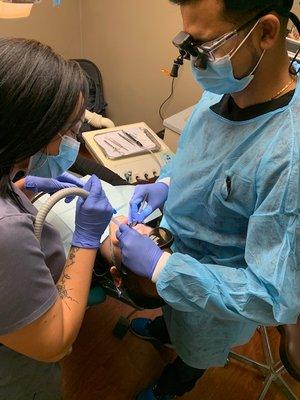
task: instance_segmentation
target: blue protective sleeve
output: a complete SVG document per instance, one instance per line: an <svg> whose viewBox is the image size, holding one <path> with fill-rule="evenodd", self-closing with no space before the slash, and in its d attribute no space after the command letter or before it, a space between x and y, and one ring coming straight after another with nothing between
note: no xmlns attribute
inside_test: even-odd
<svg viewBox="0 0 300 400"><path fill-rule="evenodd" d="M204 309L221 319L234 320L248 320L260 323L274 325L278 324L295 323L300 313L300 231L299 208L299 154L290 165L281 166L278 173L273 163L262 160L257 175L256 187L257 199L255 211L249 220L245 252L246 268L237 266L234 268L222 265L205 264L185 254L175 253L170 257L164 269L159 276L157 283L157 288L160 295L172 308L186 312L194 312L200 309Z"/></svg>

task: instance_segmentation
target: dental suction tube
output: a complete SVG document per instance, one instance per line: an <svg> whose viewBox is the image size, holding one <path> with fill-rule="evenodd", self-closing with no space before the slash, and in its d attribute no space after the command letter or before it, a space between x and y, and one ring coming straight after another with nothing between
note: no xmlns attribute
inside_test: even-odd
<svg viewBox="0 0 300 400"><path fill-rule="evenodd" d="M43 205L37 214L34 226L34 233L39 242L40 241L44 223L48 214L53 207L58 202L62 199L69 196L79 196L84 198L88 198L89 192L83 189L79 188L67 188L59 191L52 195Z"/></svg>
<svg viewBox="0 0 300 400"><path fill-rule="evenodd" d="M85 121L94 127L97 128L101 129L106 128L112 128L116 125L110 119L103 117L103 116L93 112L86 110L85 113Z"/></svg>

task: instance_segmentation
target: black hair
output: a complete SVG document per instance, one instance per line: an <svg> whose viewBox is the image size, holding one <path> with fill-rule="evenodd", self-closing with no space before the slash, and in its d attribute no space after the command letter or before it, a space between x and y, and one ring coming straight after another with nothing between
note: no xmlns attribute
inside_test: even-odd
<svg viewBox="0 0 300 400"><path fill-rule="evenodd" d="M288 19L290 11L293 5L293 0L221 0L224 5L224 17L230 21L239 22L243 21L250 16L257 14L268 8L275 11L284 18ZM170 0L172 3L183 6L186 5L199 2L199 0Z"/></svg>
<svg viewBox="0 0 300 400"><path fill-rule="evenodd" d="M239 12L237 11L246 12L258 12L262 11L267 8L271 8L279 14L283 16L288 17L289 13L292 8L293 4L293 0L253 0L249 1L243 0L224 0L225 9L226 11Z"/></svg>
<svg viewBox="0 0 300 400"><path fill-rule="evenodd" d="M85 108L85 101L88 91L86 78L78 63L74 61L67 61L53 51L50 47L35 40L16 38L0 38L0 196L4 198L9 197L20 206L20 202L11 185L10 175L14 165L28 158L46 146L59 132L63 134L79 121ZM74 115L75 108L78 107L78 114ZM82 103L79 104L80 95L82 95Z"/></svg>

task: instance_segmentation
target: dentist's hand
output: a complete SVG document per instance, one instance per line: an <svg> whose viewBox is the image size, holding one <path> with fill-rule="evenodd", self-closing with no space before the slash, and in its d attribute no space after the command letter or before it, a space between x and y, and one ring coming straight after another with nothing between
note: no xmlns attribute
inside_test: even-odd
<svg viewBox="0 0 300 400"><path fill-rule="evenodd" d="M126 224L122 224L116 234L117 239L119 240L122 256L122 261L125 266L137 275L151 279L155 268L157 264L164 252L147 236L142 235L135 230L131 228Z"/></svg>
<svg viewBox="0 0 300 400"><path fill-rule="evenodd" d="M152 184L138 185L136 187L132 198L130 202L129 215L129 223L134 222L142 223L150 214L158 208L163 208L165 202L168 196L169 186L162 182L157 182ZM146 196L147 205L145 209L139 213L138 212L140 206L142 202Z"/></svg>
<svg viewBox="0 0 300 400"><path fill-rule="evenodd" d="M91 249L99 249L101 237L112 217L113 213L113 209L107 198L103 189L102 190L101 182L94 174L85 185L82 187L90 193L86 199L79 197L76 206L75 229L72 241L72 246Z"/></svg>
<svg viewBox="0 0 300 400"><path fill-rule="evenodd" d="M67 171L55 179L53 178L45 178L34 176L29 176L31 175L25 177L25 189L26 189L35 193L45 192L46 193L52 194L62 189L76 187L82 188L85 184L80 179L69 173ZM74 197L67 197L66 202L71 201Z"/></svg>

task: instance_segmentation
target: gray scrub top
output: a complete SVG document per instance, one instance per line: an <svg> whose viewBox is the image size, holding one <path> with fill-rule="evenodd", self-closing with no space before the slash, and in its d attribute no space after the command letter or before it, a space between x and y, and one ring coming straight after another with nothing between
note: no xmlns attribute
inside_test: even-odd
<svg viewBox="0 0 300 400"><path fill-rule="evenodd" d="M41 246L34 235L34 223L36 210L24 194L16 189L17 194L28 212L24 213L9 199L0 198L0 335L11 333L31 323L45 313L56 301L58 294L55 284L59 279L66 260L64 251L59 233L51 225L46 223L43 230ZM59 384L60 385L59 369L57 365L38 362L15 352L1 345L0 350L0 400L7 400L49 400L61 399Z"/></svg>

